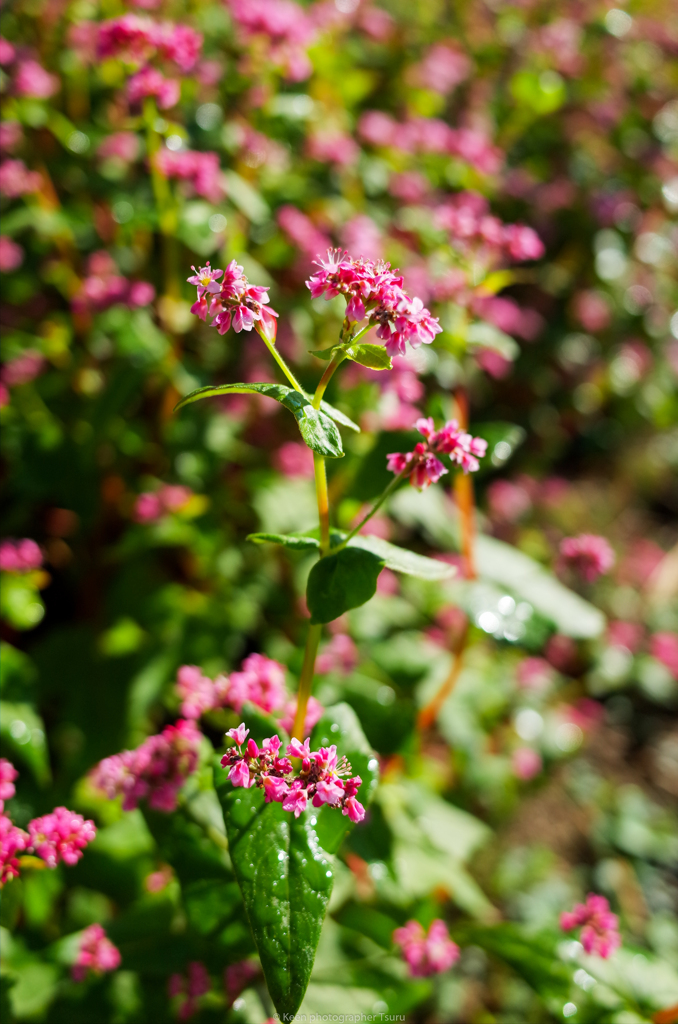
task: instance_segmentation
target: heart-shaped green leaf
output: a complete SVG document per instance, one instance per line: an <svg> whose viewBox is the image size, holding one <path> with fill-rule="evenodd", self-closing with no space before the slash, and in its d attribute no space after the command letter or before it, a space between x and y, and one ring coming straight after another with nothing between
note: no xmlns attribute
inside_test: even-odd
<svg viewBox="0 0 678 1024"><path fill-rule="evenodd" d="M317 819L314 810L307 810L297 819L276 802L266 804L262 789L233 788L218 758L215 762L215 785L224 813L232 862L241 891L249 924L257 947L270 994L281 1019L289 1019L298 1010L307 987L333 882L333 873L330 861L323 853L313 826Z"/></svg>
<svg viewBox="0 0 678 1024"><path fill-rule="evenodd" d="M352 360L357 362L362 365L377 370L383 370L392 369L393 365L391 359L383 345L368 343L360 343L348 347L344 350L347 357Z"/></svg>
<svg viewBox="0 0 678 1024"><path fill-rule="evenodd" d="M353 708L345 702L327 708L312 732L311 749L316 749L336 744L340 756L345 755L351 765L353 776L360 776L362 783L357 797L366 808L378 783L379 771L378 760L363 731L359 720ZM354 827L350 819L331 807L325 806L317 812L316 834L323 849L329 853L336 853L345 837Z"/></svg>
<svg viewBox="0 0 678 1024"><path fill-rule="evenodd" d="M204 387L196 390L183 398L175 407L176 411L196 401L206 398L230 394L252 393L265 395L279 402L291 411L297 421L301 435L308 447L319 454L329 458L338 458L344 455L340 435L333 421L337 416L323 409L318 410L314 408L308 396L285 385L264 382L247 384L243 383Z"/></svg>
<svg viewBox="0 0 678 1024"><path fill-rule="evenodd" d="M306 596L312 624L327 623L337 618L349 609L362 605L374 595L379 574L385 565L384 560L371 552L353 547L346 547L319 560L312 568L308 579Z"/></svg>

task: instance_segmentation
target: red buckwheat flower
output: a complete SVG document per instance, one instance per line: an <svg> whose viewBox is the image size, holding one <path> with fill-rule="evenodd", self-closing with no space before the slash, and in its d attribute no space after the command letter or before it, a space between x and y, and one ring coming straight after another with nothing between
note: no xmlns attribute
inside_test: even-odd
<svg viewBox="0 0 678 1024"><path fill-rule="evenodd" d="M121 954L115 945L108 939L102 926L95 923L84 930L81 938L76 961L72 968L73 979L77 982L82 982L90 972L96 975L116 970L121 964Z"/></svg>
<svg viewBox="0 0 678 1024"><path fill-rule="evenodd" d="M560 551L563 562L571 567L587 582L594 582L598 577L607 573L615 563L615 554L609 543L604 537L590 534L583 534L577 537L566 538L561 542Z"/></svg>
<svg viewBox="0 0 678 1024"><path fill-rule="evenodd" d="M82 850L96 837L96 828L92 820L86 820L79 814L62 806L56 808L48 814L32 820L29 824L30 843L36 854L44 860L49 867L55 867L61 860L72 867L82 856Z"/></svg>
<svg viewBox="0 0 678 1024"><path fill-rule="evenodd" d="M395 930L393 934L394 941L401 949L412 977L426 977L432 974L445 972L456 962L460 954L459 946L450 939L447 927L442 920L437 919L432 922L427 934L419 922L410 919L404 926Z"/></svg>
<svg viewBox="0 0 678 1024"><path fill-rule="evenodd" d="M621 937L618 930L618 917L610 911L607 899L600 895L589 893L585 904L576 904L572 911L561 914L560 926L563 931L571 931L577 928L581 928L580 938L585 951L606 959L621 945Z"/></svg>
<svg viewBox="0 0 678 1024"><path fill-rule="evenodd" d="M437 481L448 471L434 453L443 453L448 455L452 461L460 465L465 473L478 471L479 467L478 457L484 456L488 442L481 438L476 438L460 429L456 420L448 421L440 431L435 430L432 418L419 418L414 425L426 439L426 443L418 443L412 452L404 453L392 453L387 456L387 469L397 474L407 473L412 485L422 489Z"/></svg>

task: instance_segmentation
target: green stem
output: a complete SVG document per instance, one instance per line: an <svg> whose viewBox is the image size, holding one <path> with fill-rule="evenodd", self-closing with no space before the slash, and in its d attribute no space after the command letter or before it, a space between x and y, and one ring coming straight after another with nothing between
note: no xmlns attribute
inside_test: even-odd
<svg viewBox="0 0 678 1024"><path fill-rule="evenodd" d="M302 669L299 684L297 706L292 733L292 737L303 741L304 727L308 702L311 692L314 674L315 662L321 634L321 625L310 624L308 631Z"/></svg>
<svg viewBox="0 0 678 1024"><path fill-rule="evenodd" d="M346 357L346 354L339 349L333 357L327 368L323 374L316 390L313 400L313 405L315 409L319 409L323 396L328 385L337 368Z"/></svg>
<svg viewBox="0 0 678 1024"><path fill-rule="evenodd" d="M269 351L295 390L303 394L303 390L293 373L276 347L275 344L269 341L260 334Z"/></svg>
<svg viewBox="0 0 678 1024"><path fill-rule="evenodd" d="M406 468L391 481L372 508L360 522L357 526L352 529L343 542L334 549L338 551L345 547L352 537L356 535L362 528L373 516L409 471Z"/></svg>
<svg viewBox="0 0 678 1024"><path fill-rule="evenodd" d="M314 462L315 479L320 531L320 553L322 558L329 552L330 544L329 498L328 491L325 458L314 452L313 456Z"/></svg>

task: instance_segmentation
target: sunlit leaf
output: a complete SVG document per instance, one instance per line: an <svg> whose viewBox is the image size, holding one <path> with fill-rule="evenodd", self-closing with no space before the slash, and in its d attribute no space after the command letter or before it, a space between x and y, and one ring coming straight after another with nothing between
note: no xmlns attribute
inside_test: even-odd
<svg viewBox="0 0 678 1024"><path fill-rule="evenodd" d="M359 343L349 347L344 350L348 358L364 366L377 370L383 370L392 369L393 365L391 359L383 345L368 343Z"/></svg>
<svg viewBox="0 0 678 1024"><path fill-rule="evenodd" d="M371 552L359 548L348 547L319 560L312 568L308 579L306 596L312 623L329 623L350 609L362 605L375 594L378 576L385 565L384 560Z"/></svg>

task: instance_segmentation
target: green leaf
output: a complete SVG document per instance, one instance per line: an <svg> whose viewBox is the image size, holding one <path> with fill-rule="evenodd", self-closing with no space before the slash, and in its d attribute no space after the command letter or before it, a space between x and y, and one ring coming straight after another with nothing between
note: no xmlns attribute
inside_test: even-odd
<svg viewBox="0 0 678 1024"><path fill-rule="evenodd" d="M390 370L393 366L392 361L385 348L381 345L369 343L360 343L351 346L345 349L346 356L350 359L357 362L362 365L377 370Z"/></svg>
<svg viewBox="0 0 678 1024"><path fill-rule="evenodd" d="M196 401L206 398L229 394L255 393L264 395L277 401L290 410L296 418L303 440L315 452L329 458L338 458L344 456L341 439L333 420L342 415L333 410L330 414L329 408L316 410L307 396L285 385L264 382L248 384L243 383L204 387L192 392L181 400L175 407L176 411Z"/></svg>
<svg viewBox="0 0 678 1024"><path fill-rule="evenodd" d="M308 579L306 596L312 624L327 623L337 618L349 609L362 605L375 594L378 576L385 565L384 560L371 552L354 547L347 547L319 560L312 568Z"/></svg>
<svg viewBox="0 0 678 1024"><path fill-rule="evenodd" d="M429 558L399 547L379 538L369 535L357 535L348 541L347 548L365 550L382 559L386 567L394 571L428 580L441 580L451 578L457 571L454 567L438 560ZM308 550L319 549L319 539L311 535L288 535L262 532L248 535L247 539L255 543L272 543L281 545L294 550ZM347 535L335 529L332 533L333 546L341 543Z"/></svg>
<svg viewBox="0 0 678 1024"><path fill-rule="evenodd" d="M451 578L456 572L456 568L441 561L426 557L392 544L387 541L372 535L357 535L348 542L347 548L356 548L371 552L384 561L386 567L394 571L428 580L439 580Z"/></svg>
<svg viewBox="0 0 678 1024"><path fill-rule="evenodd" d="M215 760L215 785L224 813L232 862L244 901L247 918L258 950L270 995L280 1016L296 1014L307 987L333 882L333 873L329 859L324 855L312 824L315 814L309 809L297 819L276 802L266 804L263 791L259 788L245 789L232 787L220 762Z"/></svg>
<svg viewBox="0 0 678 1024"><path fill-rule="evenodd" d="M363 780L357 797L364 806L368 806L377 784L379 775L378 760L365 735L355 711L345 702L327 708L312 733L312 749L336 744L339 756L345 755L351 765L353 776L358 775ZM317 814L316 832L322 848L329 853L335 853L345 837L354 827L350 819L335 809L325 806Z"/></svg>
<svg viewBox="0 0 678 1024"><path fill-rule="evenodd" d="M323 400L320 405L320 409L325 413L333 420L337 423L360 434L361 430L358 425L342 412Z"/></svg>
<svg viewBox="0 0 678 1024"><path fill-rule="evenodd" d="M323 350L309 350L309 354L311 354L320 359L324 361L329 361L332 357L335 347L333 347Z"/></svg>
<svg viewBox="0 0 678 1024"><path fill-rule="evenodd" d="M248 535L246 540L259 544L271 543L280 545L295 550L319 550L319 541L315 538L311 536L293 535L259 532Z"/></svg>

